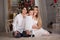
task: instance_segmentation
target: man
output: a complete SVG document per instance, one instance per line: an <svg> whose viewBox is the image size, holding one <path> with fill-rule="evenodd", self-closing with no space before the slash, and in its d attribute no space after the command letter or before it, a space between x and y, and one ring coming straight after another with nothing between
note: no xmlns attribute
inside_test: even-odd
<svg viewBox="0 0 60 40"><path fill-rule="evenodd" d="M23 36L24 26L25 22L24 24L25 18L27 11L26 7L23 7L22 9L22 13L19 14L14 18L13 23L13 36L17 38L22 37Z"/></svg>

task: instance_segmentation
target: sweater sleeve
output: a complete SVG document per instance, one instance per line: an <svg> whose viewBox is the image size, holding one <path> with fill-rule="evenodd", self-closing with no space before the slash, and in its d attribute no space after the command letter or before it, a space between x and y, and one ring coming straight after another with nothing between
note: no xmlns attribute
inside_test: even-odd
<svg viewBox="0 0 60 40"><path fill-rule="evenodd" d="M17 15L13 20L13 31L16 31L17 29L17 21L18 23L17 19Z"/></svg>

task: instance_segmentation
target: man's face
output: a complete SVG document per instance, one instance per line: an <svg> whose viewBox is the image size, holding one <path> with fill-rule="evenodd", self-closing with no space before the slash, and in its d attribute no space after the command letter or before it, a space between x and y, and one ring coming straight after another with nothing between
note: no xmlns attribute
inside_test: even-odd
<svg viewBox="0 0 60 40"><path fill-rule="evenodd" d="M25 8L23 8L22 13L25 14L27 13L27 9Z"/></svg>

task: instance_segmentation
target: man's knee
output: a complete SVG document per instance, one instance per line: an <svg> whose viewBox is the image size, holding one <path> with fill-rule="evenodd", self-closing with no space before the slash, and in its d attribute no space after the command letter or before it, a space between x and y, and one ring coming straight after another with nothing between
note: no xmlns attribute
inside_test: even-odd
<svg viewBox="0 0 60 40"><path fill-rule="evenodd" d="M14 32L13 33L13 37L18 38L22 37L22 35L19 31L18 33Z"/></svg>

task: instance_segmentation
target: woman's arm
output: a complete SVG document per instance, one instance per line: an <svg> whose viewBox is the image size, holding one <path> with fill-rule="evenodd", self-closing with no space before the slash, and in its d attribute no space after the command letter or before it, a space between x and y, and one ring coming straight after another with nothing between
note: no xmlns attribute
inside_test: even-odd
<svg viewBox="0 0 60 40"><path fill-rule="evenodd" d="M38 24L36 24L31 27L34 29L39 29L41 28L36 25Z"/></svg>
<svg viewBox="0 0 60 40"><path fill-rule="evenodd" d="M32 26L33 29L37 29L37 25L36 24Z"/></svg>
<svg viewBox="0 0 60 40"><path fill-rule="evenodd" d="M33 29L40 29L42 27L42 23L41 19L38 19L38 23L32 26Z"/></svg>
<svg viewBox="0 0 60 40"><path fill-rule="evenodd" d="M40 17L38 20L38 21L37 25L39 29L42 27L42 21Z"/></svg>

